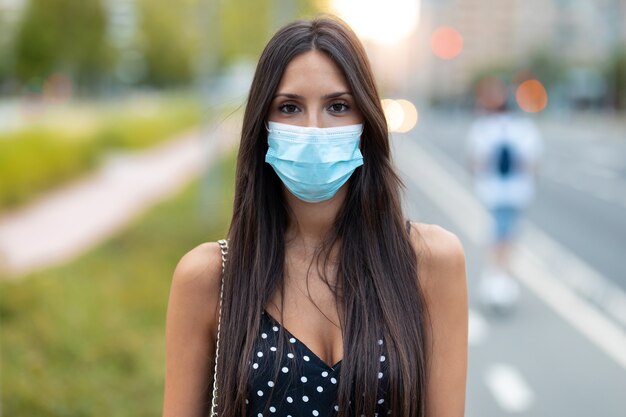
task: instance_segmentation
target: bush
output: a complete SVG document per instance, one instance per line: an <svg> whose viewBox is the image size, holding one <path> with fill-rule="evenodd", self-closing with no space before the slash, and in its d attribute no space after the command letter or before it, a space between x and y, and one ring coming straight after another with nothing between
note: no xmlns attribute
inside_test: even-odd
<svg viewBox="0 0 626 417"><path fill-rule="evenodd" d="M0 320L2 328L0 359L3 380L0 400L5 416L54 416L77 417L102 415L143 417L161 415L165 362L165 320L169 288L174 267L183 254L200 243L225 237L230 219L234 177L234 156L230 155L217 168L224 183L217 195L211 195L210 212L198 211L200 184L197 180L175 198L154 208L126 231L104 243L91 252L66 265L33 274L18 281L0 281Z"/></svg>
<svg viewBox="0 0 626 417"><path fill-rule="evenodd" d="M101 155L106 151L114 149L134 149L147 147L170 137L199 123L201 114L197 102L175 99L156 106L152 111L146 112L131 111L123 106L113 112L99 111L94 127L79 135L69 133L67 128L60 126L35 127L0 137L0 209L23 204L43 192L61 184L86 172L98 165Z"/></svg>

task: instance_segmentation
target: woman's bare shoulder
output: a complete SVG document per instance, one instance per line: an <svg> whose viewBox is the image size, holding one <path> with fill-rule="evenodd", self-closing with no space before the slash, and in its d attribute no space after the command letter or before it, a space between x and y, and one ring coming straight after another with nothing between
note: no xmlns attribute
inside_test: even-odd
<svg viewBox="0 0 626 417"><path fill-rule="evenodd" d="M215 349L221 276L221 252L218 243L203 243L186 252L180 259L173 274L167 310L166 331L166 371L163 416L186 415L200 415L200 410L204 407L211 362Z"/></svg>
<svg viewBox="0 0 626 417"><path fill-rule="evenodd" d="M426 415L436 415L459 416L463 414L465 399L467 367L468 315L468 297L464 250L460 240L456 235L440 226L432 224L413 224L411 235L418 259L417 279L424 295L429 325L425 326L426 351L429 358L426 401L427 406Z"/></svg>
<svg viewBox="0 0 626 417"><path fill-rule="evenodd" d="M418 264L419 274L423 285L430 285L435 284L432 280L433 277L441 277L436 281L441 281L441 279L456 280L465 280L465 255L463 246L457 235L438 225L434 224L412 222L411 236L411 240L418 259Z"/></svg>
<svg viewBox="0 0 626 417"><path fill-rule="evenodd" d="M221 275L221 248L217 242L206 242L200 244L193 248L183 255L177 264L173 276L173 285L190 286L198 290L212 291L219 287Z"/></svg>
<svg viewBox="0 0 626 417"><path fill-rule="evenodd" d="M170 295L170 307L183 310L188 317L195 317L196 322L208 327L208 331L216 334L221 276L221 250L219 244L215 242L205 242L193 248L183 255L176 266L172 279Z"/></svg>

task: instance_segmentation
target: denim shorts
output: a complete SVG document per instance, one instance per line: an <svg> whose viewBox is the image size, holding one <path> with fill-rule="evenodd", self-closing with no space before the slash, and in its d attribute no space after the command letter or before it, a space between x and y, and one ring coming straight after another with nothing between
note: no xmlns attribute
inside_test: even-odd
<svg viewBox="0 0 626 417"><path fill-rule="evenodd" d="M520 208L512 206L497 206L490 209L494 222L494 238L499 241L508 241L512 238L516 231L522 211Z"/></svg>

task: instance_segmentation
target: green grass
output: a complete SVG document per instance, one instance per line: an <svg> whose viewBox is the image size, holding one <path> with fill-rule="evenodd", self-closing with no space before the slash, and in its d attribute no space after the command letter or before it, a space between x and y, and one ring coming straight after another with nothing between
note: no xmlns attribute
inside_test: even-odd
<svg viewBox="0 0 626 417"><path fill-rule="evenodd" d="M3 415L20 417L57 416L72 417L95 416L156 416L161 414L165 359L164 333L167 302L172 273L176 264L182 255L201 242L216 240L225 236L231 213L234 177L234 154L218 163L208 178L221 178L220 183L196 181L174 198L157 206L142 216L127 230L68 264L33 274L17 281L0 280L0 396ZM211 196L203 200L198 197L205 192L213 192ZM207 201L203 209L199 201Z"/></svg>
<svg viewBox="0 0 626 417"><path fill-rule="evenodd" d="M104 152L112 150L144 148L170 138L175 134L197 125L201 122L202 116L199 103L190 97L166 96L149 101L110 103L105 105L94 103L62 110L41 122L12 133L0 133L0 209L24 204L43 192L81 175L98 165Z"/></svg>

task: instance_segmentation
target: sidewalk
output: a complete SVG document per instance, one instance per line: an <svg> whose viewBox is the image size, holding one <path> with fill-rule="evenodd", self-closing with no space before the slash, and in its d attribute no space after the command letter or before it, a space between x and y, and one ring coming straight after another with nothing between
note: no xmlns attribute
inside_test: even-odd
<svg viewBox="0 0 626 417"><path fill-rule="evenodd" d="M235 144L240 121L235 115L217 126L192 131L150 149L138 152L119 154L109 159L95 173L45 195L29 205L0 216L0 273L14 280L30 272L66 262L91 249L103 240L115 234L148 208L172 195L200 174L228 148Z"/></svg>

